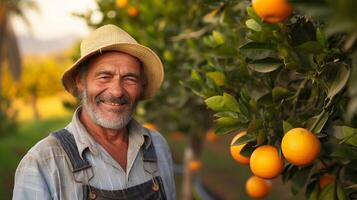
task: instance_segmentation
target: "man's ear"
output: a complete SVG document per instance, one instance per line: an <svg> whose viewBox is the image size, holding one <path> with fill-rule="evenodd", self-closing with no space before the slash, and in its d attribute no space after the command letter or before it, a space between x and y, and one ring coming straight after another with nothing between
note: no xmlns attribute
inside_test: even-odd
<svg viewBox="0 0 357 200"><path fill-rule="evenodd" d="M85 77L81 77L83 76L78 73L76 73L75 78L76 86L78 90L79 91L83 91L84 87L85 89L84 81Z"/></svg>

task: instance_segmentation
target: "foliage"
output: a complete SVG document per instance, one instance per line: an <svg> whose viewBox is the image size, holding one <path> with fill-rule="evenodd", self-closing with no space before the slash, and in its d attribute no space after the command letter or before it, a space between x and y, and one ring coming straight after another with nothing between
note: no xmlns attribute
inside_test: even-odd
<svg viewBox="0 0 357 200"><path fill-rule="evenodd" d="M109 23L117 24L126 30L144 44L149 46L164 57L166 77L162 92L155 98L139 107L138 113L161 120L159 124L168 130L174 130L178 127L185 131L198 132L198 126L209 127L208 115L215 117L217 126L216 134L225 134L244 130L248 133L239 139L236 144L248 143L241 153L249 156L253 150L262 144L270 144L280 148L281 139L285 132L294 127L305 127L318 136L322 144L322 152L318 159L311 166L297 167L287 163L282 175L283 181L290 181L294 195L304 189L307 198L312 199L334 198L345 199L347 195L351 195L356 187L356 155L357 97L356 88L352 87L356 84L356 17L354 0L341 0L331 1L317 0L313 1L297 0L291 1L295 9L294 14L285 23L273 24L265 23L253 12L249 1L228 0L166 1L129 1L139 8L140 14L135 17L128 16L125 8L115 8L115 1L97 0L98 10L78 15L86 20L90 26L95 27ZM318 177L327 172L338 175L336 181L324 189L318 189ZM201 98L196 98L186 90L177 86L179 82ZM202 108L202 100L215 114L211 114Z"/></svg>
<svg viewBox="0 0 357 200"><path fill-rule="evenodd" d="M50 56L46 58L39 58L33 57L26 60L25 65L24 72L21 77L20 82L17 89L17 96L20 97L27 98L31 96L35 96L36 98L41 97L49 96L57 93L62 91L62 86L60 80L62 74L64 70L64 65L69 65L69 63L62 61L62 58L58 59L57 60L54 56Z"/></svg>
<svg viewBox="0 0 357 200"><path fill-rule="evenodd" d="M24 8L35 8L36 6L33 1L11 0L1 0L0 3L0 128L1 132L0 136L2 136L10 130L15 128L15 116L14 112L10 108L10 102L11 102L8 98L3 96L3 87L2 82L3 74L5 71L5 64L7 64L8 70L15 79L18 79L21 73L21 57L18 45L16 36L13 29L10 19L13 15L20 17L23 21L28 22L23 12Z"/></svg>
<svg viewBox="0 0 357 200"><path fill-rule="evenodd" d="M330 8L332 14L326 18L309 18L303 15L306 9L298 10L286 23L270 24L264 22L256 15L251 7L247 7L246 12L240 13L242 7L246 7L248 2L228 1L210 1L211 11L207 11L207 15L201 18L203 23L210 16L213 27L211 32L202 38L201 43L206 45L205 49L200 49L201 52L210 52L202 55L206 60L192 69L191 81L186 82L186 86L191 88L193 92L205 99L206 105L216 113L217 134L224 134L242 130L248 130L246 136L239 139L235 144L253 143L244 149L248 155L257 147L264 144L270 144L280 148L281 139L285 132L294 127L306 127L319 137L323 147L319 160L308 166L300 168L286 163L282 177L283 181L292 181L292 192L296 193L305 188L307 199L331 199L335 196L341 199L345 199L347 194L352 195L357 179L352 175L356 173L355 156L357 152L355 140L357 122L354 110L350 111L347 106L356 103L346 88L352 88L351 83L356 82L351 73L357 66L352 66L356 59L354 41L349 45L351 35L355 34L356 24L351 24L337 31L330 31L331 27L327 25L330 20L338 20L339 24L355 19L348 15L348 19L339 17L341 12L335 13L335 4L342 6L342 0L334 3L319 1L312 2L294 1L294 5L298 8L307 7L317 11L316 7L310 7L312 3ZM334 184L321 190L316 186L319 176L326 172L337 173L338 179ZM343 1L347 5L353 4L353 1Z"/></svg>

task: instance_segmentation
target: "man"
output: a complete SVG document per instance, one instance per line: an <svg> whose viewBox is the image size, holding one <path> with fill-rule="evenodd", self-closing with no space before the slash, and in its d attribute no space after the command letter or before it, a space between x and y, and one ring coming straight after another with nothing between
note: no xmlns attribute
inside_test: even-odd
<svg viewBox="0 0 357 200"><path fill-rule="evenodd" d="M132 114L139 100L150 98L159 89L163 79L163 67L159 58L152 50L137 43L131 36L121 29L113 25L106 25L97 29L81 42L81 58L68 70L63 74L62 83L67 91L81 100L82 104L75 112L72 120L67 127L49 135L29 150L18 166L15 177L15 183L13 199L19 200L40 199L62 199L66 200L87 199L175 199L175 186L173 176L172 160L168 146L164 138L158 132L144 128L132 118Z"/></svg>

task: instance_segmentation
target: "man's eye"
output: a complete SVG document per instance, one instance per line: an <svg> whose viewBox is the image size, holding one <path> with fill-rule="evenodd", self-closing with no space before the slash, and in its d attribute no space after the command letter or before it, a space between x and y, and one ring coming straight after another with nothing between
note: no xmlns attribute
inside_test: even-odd
<svg viewBox="0 0 357 200"><path fill-rule="evenodd" d="M125 77L124 80L125 82L130 83L137 83L138 81L138 79L134 77Z"/></svg>
<svg viewBox="0 0 357 200"><path fill-rule="evenodd" d="M101 80L106 80L110 78L110 76L99 76L98 78Z"/></svg>

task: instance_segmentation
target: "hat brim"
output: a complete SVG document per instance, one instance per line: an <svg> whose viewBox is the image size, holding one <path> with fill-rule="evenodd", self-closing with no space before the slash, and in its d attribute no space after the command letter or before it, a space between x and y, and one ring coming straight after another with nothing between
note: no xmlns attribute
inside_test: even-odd
<svg viewBox="0 0 357 200"><path fill-rule="evenodd" d="M97 48L78 59L69 69L65 71L62 77L62 83L65 89L74 96L77 97L78 95L78 90L76 84L76 74L79 66L84 62L94 55L100 53L107 51L117 51L126 53L131 55L137 58L142 62L147 82L142 98L143 99L147 99L153 96L160 87L163 81L164 75L164 71L162 63L159 57L150 49L144 46L139 44L127 43L120 43L101 47Z"/></svg>

